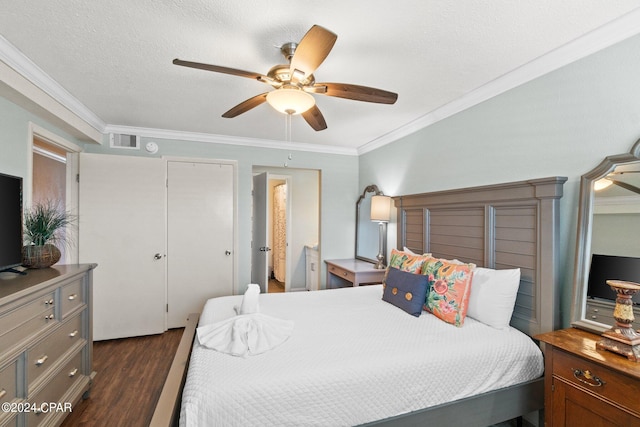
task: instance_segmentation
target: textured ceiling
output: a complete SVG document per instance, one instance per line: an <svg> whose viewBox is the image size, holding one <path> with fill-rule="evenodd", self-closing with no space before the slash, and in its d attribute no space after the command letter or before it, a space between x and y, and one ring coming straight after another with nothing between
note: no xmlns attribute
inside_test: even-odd
<svg viewBox="0 0 640 427"><path fill-rule="evenodd" d="M169 130L278 141L285 140L285 117L265 104L233 119L221 118L222 113L242 101L271 88L264 84L250 79L175 66L171 61L175 58L236 68L265 74L273 65L285 62L277 48L286 42L298 41L313 24L324 26L339 36L331 54L315 73L317 81L342 82L376 87L400 94L396 105L381 105L316 95L317 104L327 120L328 129L315 133L299 115L293 119L292 138L296 143L355 148L389 137L426 116L532 61L612 21L640 6L639 1L581 0L477 0L455 1L431 0L389 2L378 0L333 1L163 0L58 0L42 1L2 0L0 34L107 125Z"/></svg>

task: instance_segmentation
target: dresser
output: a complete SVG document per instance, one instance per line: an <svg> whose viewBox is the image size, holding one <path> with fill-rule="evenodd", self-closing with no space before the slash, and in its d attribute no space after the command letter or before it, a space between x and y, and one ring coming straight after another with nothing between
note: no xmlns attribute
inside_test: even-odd
<svg viewBox="0 0 640 427"><path fill-rule="evenodd" d="M571 426L610 426L631 427L640 426L640 363L631 361L620 355L609 351L596 349L596 343L601 336L573 328L538 335L534 337L543 343L545 359L545 423L546 427Z"/></svg>
<svg viewBox="0 0 640 427"><path fill-rule="evenodd" d="M87 395L95 374L92 369L92 274L95 264L57 265L48 269L28 270L25 276L14 276L5 272L0 280L0 405L0 426L16 426L59 425L82 397Z"/></svg>
<svg viewBox="0 0 640 427"><path fill-rule="evenodd" d="M337 259L335 260L324 260L327 266L326 285L326 289L340 287L340 284L347 282L352 286L359 286L362 284L377 284L382 283L386 269L375 269L375 264L357 259Z"/></svg>
<svg viewBox="0 0 640 427"><path fill-rule="evenodd" d="M591 299L586 300L585 318L594 321L608 325L614 325L615 321L613 317L613 313L615 305L615 301L610 301ZM635 319L640 319L640 307L634 305L633 310Z"/></svg>

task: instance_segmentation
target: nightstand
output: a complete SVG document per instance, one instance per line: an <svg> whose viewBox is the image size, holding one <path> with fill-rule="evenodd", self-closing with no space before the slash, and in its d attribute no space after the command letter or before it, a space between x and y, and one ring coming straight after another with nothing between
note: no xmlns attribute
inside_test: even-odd
<svg viewBox="0 0 640 427"><path fill-rule="evenodd" d="M615 353L595 348L601 336L573 328L569 328L539 335L534 337L544 343L545 365L545 423L546 427L559 426L618 426L623 427L640 426L640 364Z"/></svg>
<svg viewBox="0 0 640 427"><path fill-rule="evenodd" d="M375 264L357 259L338 259L336 260L324 260L327 265L326 285L326 289L330 289L335 286L333 284L338 278L351 283L351 286L359 286L362 284L381 284L385 274L385 269L380 270L374 268Z"/></svg>

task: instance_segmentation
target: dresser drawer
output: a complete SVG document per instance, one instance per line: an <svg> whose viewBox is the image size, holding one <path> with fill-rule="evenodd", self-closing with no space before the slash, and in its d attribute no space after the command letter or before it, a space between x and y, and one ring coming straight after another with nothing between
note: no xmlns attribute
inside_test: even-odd
<svg viewBox="0 0 640 427"><path fill-rule="evenodd" d="M27 350L27 382L29 391L31 391L34 381L45 372L49 370L62 355L74 345L82 340L84 335L82 330L81 312L62 325L53 333L32 347Z"/></svg>
<svg viewBox="0 0 640 427"><path fill-rule="evenodd" d="M553 373L554 379L560 379L582 389L622 406L635 413L640 415L640 401L638 397L640 393L640 382L624 375L592 362L554 348L553 355Z"/></svg>
<svg viewBox="0 0 640 427"><path fill-rule="evenodd" d="M614 325L615 321L613 317L613 304L608 305L608 304L603 303L587 302L586 306L585 315L585 319L591 320L608 325Z"/></svg>
<svg viewBox="0 0 640 427"><path fill-rule="evenodd" d="M63 319L67 317L72 311L78 307L82 306L85 302L84 294L83 289L83 283L82 279L81 279L64 286L61 289L61 303L62 315Z"/></svg>
<svg viewBox="0 0 640 427"><path fill-rule="evenodd" d="M47 293L13 309L5 312L0 315L0 348L5 348L9 345L4 345L3 336L13 331L18 329L23 337L38 332L38 327L34 330L31 320L35 318L39 318L42 313L47 312L47 315L52 312L55 300L54 293ZM7 344L13 344L16 342L10 342Z"/></svg>
<svg viewBox="0 0 640 427"><path fill-rule="evenodd" d="M0 426L5 427L19 427L17 413L9 413L11 412L6 413L0 412Z"/></svg>
<svg viewBox="0 0 640 427"><path fill-rule="evenodd" d="M6 366L0 370L0 403L9 402L16 398L17 398L17 391L16 387L17 381L17 361L13 361L13 362Z"/></svg>
<svg viewBox="0 0 640 427"><path fill-rule="evenodd" d="M51 325L58 322L55 319L54 308L51 306L36 314L31 318L19 324L11 325L12 329L4 330L0 330L0 331L4 331L0 337L0 354L7 350L24 341Z"/></svg>
<svg viewBox="0 0 640 427"><path fill-rule="evenodd" d="M40 313L53 307L55 301L53 292L41 296L25 303L9 311L5 312L0 315L0 331L6 331L15 327L23 323L36 316Z"/></svg>
<svg viewBox="0 0 640 427"><path fill-rule="evenodd" d="M355 275L354 273L340 268L330 264L329 268L329 272L341 278L353 283L355 280Z"/></svg>
<svg viewBox="0 0 640 427"><path fill-rule="evenodd" d="M73 385L77 381L83 377L82 373L82 351L80 351L56 374L46 386L33 397L29 399L29 403L34 405L37 409L43 403L49 404L53 402L59 402L64 395ZM51 411L47 413L39 413L38 411L27 413L27 427L36 426L44 420L49 415L58 415L58 413Z"/></svg>

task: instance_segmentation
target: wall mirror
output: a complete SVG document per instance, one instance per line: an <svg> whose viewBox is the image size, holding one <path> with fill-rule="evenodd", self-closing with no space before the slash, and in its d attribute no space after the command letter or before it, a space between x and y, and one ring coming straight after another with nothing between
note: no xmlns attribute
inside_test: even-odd
<svg viewBox="0 0 640 427"><path fill-rule="evenodd" d="M597 258L618 260L622 257L640 258L640 180L640 140L634 144L630 153L608 156L595 168L581 177L578 219L578 228L574 277L573 302L571 312L572 325L596 333L601 333L614 325L613 312L615 301L615 292L609 289L605 282L600 290L588 282L593 258L595 274ZM634 308L636 320L640 319L640 304L636 304ZM620 277L607 277L612 280ZM603 282L597 279L596 283Z"/></svg>
<svg viewBox="0 0 640 427"><path fill-rule="evenodd" d="M356 203L356 235L355 258L372 263L377 263L376 257L379 249L379 223L371 221L371 200L374 195L383 195L376 185L369 185L364 190L362 194L358 199ZM386 255L387 251L386 246L386 237L383 241L382 253ZM386 236L386 222L383 226L383 235Z"/></svg>

